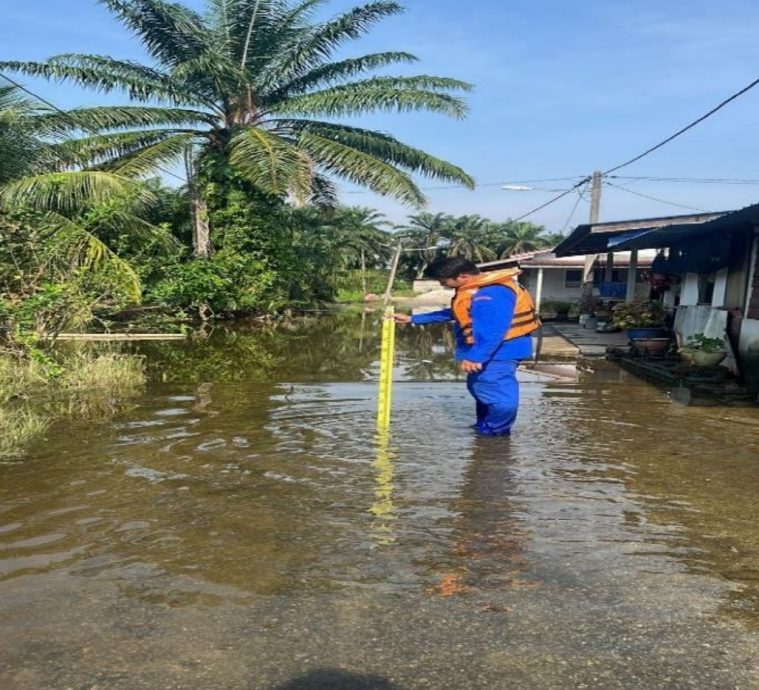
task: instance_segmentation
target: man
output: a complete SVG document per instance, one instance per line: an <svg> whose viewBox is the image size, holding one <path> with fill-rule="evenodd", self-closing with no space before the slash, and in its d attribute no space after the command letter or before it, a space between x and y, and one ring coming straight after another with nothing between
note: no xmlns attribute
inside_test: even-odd
<svg viewBox="0 0 759 690"><path fill-rule="evenodd" d="M541 326L530 294L515 280L521 271L515 268L483 273L471 261L457 257L434 261L426 270L426 275L439 281L442 286L456 289L451 308L425 314L411 316L398 314L394 317L398 323L422 324L453 321L456 340L456 358L460 363L461 370L467 374L467 388L476 401L477 422L474 427L479 434L486 436L508 436L516 419L519 402L519 389L516 372L519 362L532 356L532 333Z"/></svg>

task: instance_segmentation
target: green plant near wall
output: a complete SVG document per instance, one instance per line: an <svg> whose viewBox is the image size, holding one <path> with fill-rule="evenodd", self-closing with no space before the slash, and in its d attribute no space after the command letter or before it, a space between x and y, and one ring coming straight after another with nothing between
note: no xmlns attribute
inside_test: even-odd
<svg viewBox="0 0 759 690"><path fill-rule="evenodd" d="M637 301L630 303L623 303L614 307L613 312L613 321L615 326L624 329L658 327L663 325L666 317L666 311L662 302L658 301Z"/></svg>
<svg viewBox="0 0 759 690"><path fill-rule="evenodd" d="M720 337L716 338L708 337L703 333L697 333L690 337L684 349L691 350L699 350L708 353L718 353L723 352L726 350L724 338Z"/></svg>

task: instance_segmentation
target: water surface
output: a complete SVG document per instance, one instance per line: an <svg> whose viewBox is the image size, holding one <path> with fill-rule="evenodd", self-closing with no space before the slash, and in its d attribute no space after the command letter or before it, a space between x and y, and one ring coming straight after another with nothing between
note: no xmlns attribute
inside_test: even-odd
<svg viewBox="0 0 759 690"><path fill-rule="evenodd" d="M378 327L375 316L337 315L276 327L246 326L186 344L152 344L143 348L151 378L148 388L125 412L109 422L59 424L20 463L0 465L0 686L4 689L131 688L757 688L759 648L759 412L754 408L683 408L667 394L603 362L522 372L523 402L519 425L511 439L477 439L470 430L472 404L450 361L449 340L440 329L401 329L392 435L378 439L374 432Z"/></svg>

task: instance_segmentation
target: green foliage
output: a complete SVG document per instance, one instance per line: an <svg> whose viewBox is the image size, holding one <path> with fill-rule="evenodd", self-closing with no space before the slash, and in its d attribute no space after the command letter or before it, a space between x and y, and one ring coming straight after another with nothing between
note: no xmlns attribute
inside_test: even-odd
<svg viewBox="0 0 759 690"><path fill-rule="evenodd" d="M500 223L475 215L454 216L441 213L435 214L424 213L410 216L408 225L399 229L398 236L403 239L407 252L403 258L404 273L410 277L421 278L427 266L436 259L451 256L458 256L480 263L506 258L525 252L548 249L556 244L556 235L546 234L544 228L528 222L518 222L508 221Z"/></svg>
<svg viewBox="0 0 759 690"><path fill-rule="evenodd" d="M724 338L721 337L717 338L708 337L703 333L697 333L690 337L685 348L687 350L699 350L708 353L720 353L725 351L726 349Z"/></svg>
<svg viewBox="0 0 759 690"><path fill-rule="evenodd" d="M615 306L613 310L613 319L614 325L622 329L656 327L662 326L666 315L666 311L662 302L658 301L637 301L630 303L622 303Z"/></svg>
<svg viewBox="0 0 759 690"><path fill-rule="evenodd" d="M402 51L375 53L353 58L337 58L337 53L385 18L402 12L400 4L381 0L352 9L322 23L313 20L313 0L236 0L231 4L207 0L205 12L197 12L181 4L155 0L126 3L121 0L101 0L114 16L142 43L150 58L150 66L104 56L68 53L40 62L2 61L0 68L108 93L116 90L127 95L133 103L79 108L66 113L40 113L38 126L54 136L74 135L55 151L59 157L90 169L95 166L123 178L139 176L184 158L203 175L203 162L216 155L262 193L306 203L334 196L334 189L325 174L352 182L418 207L426 201L412 175L420 175L473 187L475 182L460 168L380 132L328 121L378 112L432 111L459 119L466 114L467 106L457 94L471 90L469 84L454 79L431 76L370 76L375 70L416 60Z"/></svg>

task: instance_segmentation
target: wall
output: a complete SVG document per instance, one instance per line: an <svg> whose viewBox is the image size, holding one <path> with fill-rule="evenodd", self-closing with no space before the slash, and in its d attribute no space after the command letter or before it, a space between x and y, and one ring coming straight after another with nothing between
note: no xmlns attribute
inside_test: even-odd
<svg viewBox="0 0 759 690"><path fill-rule="evenodd" d="M582 294L581 287L571 288L564 287L565 279L565 268L544 268L543 279L542 302L549 301L579 302ZM537 284L538 268L525 268L522 278L523 285L535 296L535 291Z"/></svg>

